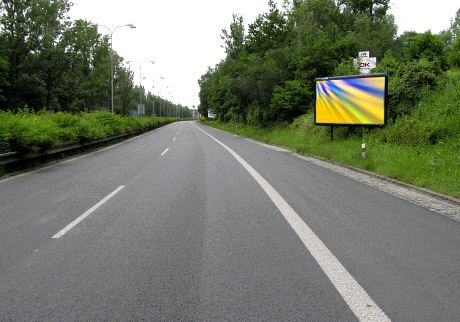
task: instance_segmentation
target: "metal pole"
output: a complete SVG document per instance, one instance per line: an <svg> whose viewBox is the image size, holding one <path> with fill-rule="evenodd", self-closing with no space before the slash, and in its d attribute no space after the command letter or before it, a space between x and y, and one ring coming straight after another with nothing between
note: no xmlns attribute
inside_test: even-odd
<svg viewBox="0 0 460 322"><path fill-rule="evenodd" d="M137 62L133 61L129 61L125 62L128 64L135 63L138 65L139 65L140 73L139 71L140 77L140 90L139 88L140 96L140 104L142 104L143 89L142 86L142 65L147 64L145 63L150 63L155 64L155 62L153 61L149 61L142 63Z"/></svg>
<svg viewBox="0 0 460 322"><path fill-rule="evenodd" d="M142 85L142 74L141 70L142 66L143 65L139 64L140 68L140 103L142 106L142 98L143 94Z"/></svg>
<svg viewBox="0 0 460 322"><path fill-rule="evenodd" d="M113 90L114 84L114 78L113 57L113 34L115 30L121 27L131 27L129 28L134 29L137 27L133 24L121 25L114 28L113 30L106 26L91 23L87 26L92 27L96 27L100 26L105 28L109 30L110 36L110 40L111 44L110 48L111 52L111 112L113 115L114 111L114 88Z"/></svg>
<svg viewBox="0 0 460 322"><path fill-rule="evenodd" d="M111 31L111 113L114 114L114 92L113 85L114 81L113 62L113 31Z"/></svg>

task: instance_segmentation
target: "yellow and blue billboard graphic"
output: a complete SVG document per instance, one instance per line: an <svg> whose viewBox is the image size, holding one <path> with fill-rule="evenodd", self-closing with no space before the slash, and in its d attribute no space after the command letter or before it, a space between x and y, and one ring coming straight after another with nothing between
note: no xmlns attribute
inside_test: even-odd
<svg viewBox="0 0 460 322"><path fill-rule="evenodd" d="M368 74L365 75L341 77L321 78L316 79L316 92L315 125L337 125L382 126L386 124L386 114L388 79L387 74Z"/></svg>

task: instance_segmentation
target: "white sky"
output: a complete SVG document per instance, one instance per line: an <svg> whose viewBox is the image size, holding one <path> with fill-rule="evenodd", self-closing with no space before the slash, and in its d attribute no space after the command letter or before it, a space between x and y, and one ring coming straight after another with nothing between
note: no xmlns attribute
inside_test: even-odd
<svg viewBox="0 0 460 322"><path fill-rule="evenodd" d="M153 79L155 84L155 95L160 94L176 103L190 108L199 104L199 87L197 81L206 71L208 66L214 67L225 55L220 36L223 28L229 29L233 13L241 14L246 25L253 22L258 15L268 11L268 0L134 0L126 1L102 0L73 0L74 4L69 12L71 20L84 19L113 29L118 26L131 23L136 25L137 29L119 28L113 33L113 48L127 61L143 63L154 59L156 65L142 64L142 77L149 77L141 82L147 91L152 91ZM398 34L406 30L421 32L431 29L434 34L449 28L451 19L460 7L460 2L456 0L393 0L390 13L395 15L396 23L399 27ZM135 84L139 84L139 66L134 64L130 67L135 73ZM99 26L99 33L107 34L107 29ZM282 0L277 0L278 5L282 5Z"/></svg>

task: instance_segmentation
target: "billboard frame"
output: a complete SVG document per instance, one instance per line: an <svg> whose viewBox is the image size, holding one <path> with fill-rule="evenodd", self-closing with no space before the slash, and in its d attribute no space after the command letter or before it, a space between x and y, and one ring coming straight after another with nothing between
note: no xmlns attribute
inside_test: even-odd
<svg viewBox="0 0 460 322"><path fill-rule="evenodd" d="M315 100L314 117L314 121L316 126L329 126L333 127L336 126L359 127L383 127L387 125L388 113L388 73L373 73L375 74L370 74L352 75L344 76L324 77L315 79ZM345 79L368 78L376 78L379 77L384 77L385 81L384 90L384 98L383 96L384 103L384 120L383 124L363 123L331 123L317 122L317 103L318 99L317 86L317 82L319 81L340 80Z"/></svg>

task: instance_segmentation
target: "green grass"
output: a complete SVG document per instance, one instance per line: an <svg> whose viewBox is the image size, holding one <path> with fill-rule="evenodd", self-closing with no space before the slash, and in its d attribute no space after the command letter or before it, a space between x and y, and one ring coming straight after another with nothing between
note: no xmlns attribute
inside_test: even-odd
<svg viewBox="0 0 460 322"><path fill-rule="evenodd" d="M441 141L434 145L426 144L417 145L382 142L380 134L370 133L364 129L354 129L350 135L350 130L346 128L338 128L334 130L334 141L330 141L329 127L314 127L313 116L309 114L299 118L291 125L272 129L262 128L241 124L223 123L216 121L205 121L204 124L261 141L294 149L300 153L319 156L348 165L378 173L395 179L456 197L460 197L460 141L454 137ZM366 158L362 159L361 146L362 142L367 144Z"/></svg>
<svg viewBox="0 0 460 322"><path fill-rule="evenodd" d="M268 143L284 146L295 150L301 153L319 156L345 164L375 172L395 179L456 197L460 197L460 69L448 71L441 79L438 86L425 94L417 105L410 108L410 113L398 118L394 121L390 120L386 127L373 129L340 127L334 128L334 141L330 142L330 127L315 127L312 113L299 117L290 125L271 128L261 128L241 124L221 123L217 121L206 121L205 124ZM361 143L367 144L366 159L361 158Z"/></svg>

